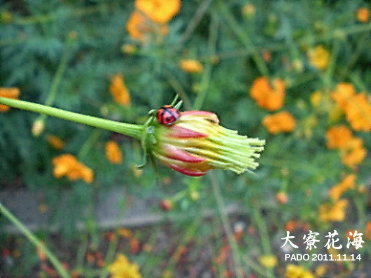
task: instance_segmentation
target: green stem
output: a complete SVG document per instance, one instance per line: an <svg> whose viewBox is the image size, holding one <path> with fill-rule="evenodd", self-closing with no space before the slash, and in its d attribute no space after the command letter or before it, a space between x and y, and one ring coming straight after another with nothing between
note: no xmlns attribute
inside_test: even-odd
<svg viewBox="0 0 371 278"><path fill-rule="evenodd" d="M57 12L53 12L51 13L45 14L41 14L34 16L30 16L26 17L18 18L12 22L12 24L19 25L27 25L40 23L44 23L55 20L60 19L60 14ZM104 11L108 9L110 5L104 4L98 4L100 5L93 6L86 8L79 9L75 9L67 15L64 19L66 20L69 18L74 17L78 17Z"/></svg>
<svg viewBox="0 0 371 278"><path fill-rule="evenodd" d="M170 85L172 86L175 91L180 97L184 104L185 109L187 110L191 110L191 103L182 85L181 84L172 73L168 72L170 73L166 73L166 76Z"/></svg>
<svg viewBox="0 0 371 278"><path fill-rule="evenodd" d="M36 237L29 229L25 226L5 207L4 207L2 203L0 201L0 212L11 222L24 234L31 243L35 245L38 249L42 251L50 261L55 268L55 269L62 278L69 278L70 276L59 261L49 249L38 239Z"/></svg>
<svg viewBox="0 0 371 278"><path fill-rule="evenodd" d="M199 3L198 8L193 17L189 22L189 23L185 31L182 35L179 41L178 46L182 46L184 47L186 41L190 38L192 34L203 18L207 11L209 6L213 0L205 0L200 4Z"/></svg>
<svg viewBox="0 0 371 278"><path fill-rule="evenodd" d="M63 75L65 71L70 51L69 52L73 39L74 41L73 37L70 33L67 40L65 49L61 59L54 77L52 81L50 89L46 100L44 104L48 106L52 105L56 97L58 90L58 88L62 80ZM34 122L34 123L39 122L43 124L44 124L45 121L47 117L44 113L38 117ZM33 134L36 136L40 135L38 132L37 134Z"/></svg>
<svg viewBox="0 0 371 278"><path fill-rule="evenodd" d="M114 132L120 133L134 138L140 140L142 133L143 129L142 125L123 123L91 116L81 114L67 111L43 105L30 102L12 99L0 97L0 104L7 105L16 108L44 114L55 117L91 126L108 130Z"/></svg>
<svg viewBox="0 0 371 278"><path fill-rule="evenodd" d="M224 1L218 1L219 9L230 29L234 34L242 43L246 48L252 54L252 58L254 61L260 73L264 76L269 77L269 72L265 62L255 46L250 39L243 28L239 25L237 21L232 14L230 10L226 6Z"/></svg>
<svg viewBox="0 0 371 278"><path fill-rule="evenodd" d="M49 106L52 105L57 94L58 90L58 88L62 80L63 74L65 71L69 56L70 52L69 50L71 46L73 39L74 41L72 34L69 34L67 40L65 49L61 59L54 77L49 91L48 96L44 104Z"/></svg>
<svg viewBox="0 0 371 278"><path fill-rule="evenodd" d="M331 55L327 69L325 73L320 75L323 76L323 81L325 89L325 90L329 91L331 87L331 81L332 81L335 69L336 60L339 50L340 46L340 42L337 40L335 40L333 44L333 49L332 47Z"/></svg>
<svg viewBox="0 0 371 278"><path fill-rule="evenodd" d="M212 64L210 59L205 65L205 69L202 76L201 85L201 89L197 96L192 109L197 110L201 109L206 98L206 96L209 90L208 90L211 77ZM214 13L210 24L209 34L210 32L209 43L209 52L212 56L215 52L216 45L217 39L217 33L219 22L219 21Z"/></svg>
<svg viewBox="0 0 371 278"><path fill-rule="evenodd" d="M233 256L233 260L232 260L234 265L236 278L242 278L243 274L241 273L242 269L241 257L237 243L234 237L232 232L230 223L227 214L224 209L225 205L219 185L218 181L214 173L210 174L213 192L217 203L217 208L220 215L223 227L227 236L228 243L231 247Z"/></svg>
<svg viewBox="0 0 371 278"><path fill-rule="evenodd" d="M84 158L89 151L92 147L99 137L101 133L101 130L97 129L96 129L92 131L88 138L83 145L80 150L78 154L78 158L80 159Z"/></svg>
<svg viewBox="0 0 371 278"><path fill-rule="evenodd" d="M104 278L108 276L108 269L107 265L113 261L114 259L115 253L118 243L119 239L117 234L114 234L113 238L109 243L108 249L106 254L105 261L106 266L103 268L101 273L100 274L99 278Z"/></svg>
<svg viewBox="0 0 371 278"><path fill-rule="evenodd" d="M256 223L261 239L263 252L267 255L272 254L272 250L270 245L268 232L266 224L260 213L258 208L254 208L252 212L252 214L253 218ZM267 277L274 277L271 269L266 269L266 273Z"/></svg>

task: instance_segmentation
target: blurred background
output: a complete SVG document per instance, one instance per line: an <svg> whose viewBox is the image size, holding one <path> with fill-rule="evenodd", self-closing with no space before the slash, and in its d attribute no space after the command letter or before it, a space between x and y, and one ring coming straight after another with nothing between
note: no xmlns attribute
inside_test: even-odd
<svg viewBox="0 0 371 278"><path fill-rule="evenodd" d="M195 178L184 176L161 165L138 168L143 156L139 142L125 136L0 105L0 201L50 249L72 277L195 277L199 278L220 277L368 277L370 272L370 246L371 230L370 207L371 165L370 42L369 1L336 1L158 0L114 1L34 0L30 1L3 1L0 5L0 96L17 98L80 113L124 122L143 124L149 111L170 103L177 93L183 101L182 110L207 110L217 114L222 125L244 135L266 139L266 148L259 160L260 166L255 172L240 175L220 170L210 171L205 177ZM0 277L60 277L42 251L31 243L0 213ZM309 231L318 232L317 250L307 250L303 238ZM336 230L341 250L326 247L326 235ZM285 260L285 254L310 254L310 261ZM298 249L283 245L287 231L294 236ZM346 245L355 238L354 230L362 234L364 246ZM349 260L329 261L330 255L346 254ZM312 254L322 254L322 259L312 260Z"/></svg>

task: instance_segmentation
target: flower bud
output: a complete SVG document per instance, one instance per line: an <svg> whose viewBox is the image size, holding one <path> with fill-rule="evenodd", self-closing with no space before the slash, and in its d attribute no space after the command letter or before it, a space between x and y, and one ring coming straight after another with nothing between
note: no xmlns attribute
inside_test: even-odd
<svg viewBox="0 0 371 278"><path fill-rule="evenodd" d="M171 210L173 206L173 202L172 201L168 199L165 199L160 202L160 207L163 211L167 211Z"/></svg>
<svg viewBox="0 0 371 278"><path fill-rule="evenodd" d="M34 122L32 126L32 133L34 137L36 137L41 136L39 135L43 132L45 125L44 120L40 118L39 118L35 121Z"/></svg>
<svg viewBox="0 0 371 278"><path fill-rule="evenodd" d="M249 169L256 169L258 164L254 159L260 157L260 153L264 148L265 141L255 138L249 138L246 136L237 135L237 131L227 129L219 125L219 120L214 113L203 111L188 111L180 113L180 117L174 124L167 126L158 124L154 128L154 139L150 147L153 154L161 162L171 168L183 174L191 176L204 176L208 170L215 169L226 169L231 170L239 174L244 172Z"/></svg>

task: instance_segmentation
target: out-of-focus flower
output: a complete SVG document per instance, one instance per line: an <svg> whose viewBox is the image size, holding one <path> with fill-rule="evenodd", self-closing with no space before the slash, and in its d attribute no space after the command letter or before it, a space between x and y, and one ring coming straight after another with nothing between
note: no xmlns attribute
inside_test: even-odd
<svg viewBox="0 0 371 278"><path fill-rule="evenodd" d="M246 4L242 7L242 11L243 15L244 15L249 18L254 16L256 12L256 9L254 5L250 3L247 4Z"/></svg>
<svg viewBox="0 0 371 278"><path fill-rule="evenodd" d="M331 92L331 98L337 103L340 108L345 109L347 105L351 99L355 94L355 90L352 84L351 83L341 82L336 86L335 90Z"/></svg>
<svg viewBox="0 0 371 278"><path fill-rule="evenodd" d="M65 144L59 137L55 135L50 134L48 135L47 136L47 142L55 149L60 150L64 148Z"/></svg>
<svg viewBox="0 0 371 278"><path fill-rule="evenodd" d="M89 168L83 164L78 161L73 155L69 154L64 154L54 158L52 162L54 166L54 171L53 173L56 178L60 178L64 176L68 177L70 180L74 181L82 178L85 182L90 183L93 181L93 171Z"/></svg>
<svg viewBox="0 0 371 278"><path fill-rule="evenodd" d="M192 190L189 194L190 199L194 201L195 201L199 200L200 196L200 193L198 191L194 190Z"/></svg>
<svg viewBox="0 0 371 278"><path fill-rule="evenodd" d="M168 26L165 24L161 24L154 22L139 11L134 11L131 15L127 23L126 28L131 38L138 40L142 42L146 42L150 40L153 35L157 35L164 36L168 33Z"/></svg>
<svg viewBox="0 0 371 278"><path fill-rule="evenodd" d="M133 237L133 233L128 229L124 228L121 228L117 230L117 234L125 238L129 238Z"/></svg>
<svg viewBox="0 0 371 278"><path fill-rule="evenodd" d="M131 238L130 239L130 253L132 254L136 254L140 251L141 245L140 247L140 242L137 238L133 237Z"/></svg>
<svg viewBox="0 0 371 278"><path fill-rule="evenodd" d="M349 83L339 83L335 89L331 94L332 99L333 99L346 115L347 120L351 125L354 130L361 131L371 131L371 105L365 93L356 94L353 85Z"/></svg>
<svg viewBox="0 0 371 278"><path fill-rule="evenodd" d="M318 265L315 269L315 273L316 277L323 277L326 273L328 269L328 265L324 264L322 264Z"/></svg>
<svg viewBox="0 0 371 278"><path fill-rule="evenodd" d="M346 209L348 205L348 201L344 199L334 201L332 204L324 204L319 207L319 217L320 221L325 222L334 221L338 221L340 222L344 220L346 215Z"/></svg>
<svg viewBox="0 0 371 278"><path fill-rule="evenodd" d="M313 107L318 107L322 101L324 96L323 97L323 93L321 91L317 90L318 91L313 92L310 97L310 100Z"/></svg>
<svg viewBox="0 0 371 278"><path fill-rule="evenodd" d="M335 126L330 128L326 133L327 143L327 148L332 149L339 149L344 148L352 137L352 133L350 129L343 125L338 125L340 126Z"/></svg>
<svg viewBox="0 0 371 278"><path fill-rule="evenodd" d="M198 61L193 59L184 59L179 62L179 65L182 70L189 73L198 73L202 72L203 68L202 64Z"/></svg>
<svg viewBox="0 0 371 278"><path fill-rule="evenodd" d="M357 11L357 20L364 23L367 23L369 18L369 12L367 8L359 8Z"/></svg>
<svg viewBox="0 0 371 278"><path fill-rule="evenodd" d="M115 261L107 267L110 273L112 278L141 278L141 274L140 274L138 265L133 263L130 263L125 255L121 254L118 254Z"/></svg>
<svg viewBox="0 0 371 278"><path fill-rule="evenodd" d="M360 131L371 132L371 103L367 99L366 94L360 93L353 96L346 106L345 111L347 121L349 122L353 130Z"/></svg>
<svg viewBox="0 0 371 278"><path fill-rule="evenodd" d="M349 174L338 184L333 187L329 190L329 196L334 200L338 200L344 192L345 192L349 189L353 189L355 187L355 183L356 175L354 174Z"/></svg>
<svg viewBox="0 0 371 278"><path fill-rule="evenodd" d="M310 64L316 68L320 70L322 70L326 69L329 61L329 53L322 45L318 45L313 49L309 50L308 55Z"/></svg>
<svg viewBox="0 0 371 278"><path fill-rule="evenodd" d="M168 199L165 199L161 201L160 204L160 208L164 211L168 211L172 209L173 205L173 201L172 201Z"/></svg>
<svg viewBox="0 0 371 278"><path fill-rule="evenodd" d="M40 204L37 208L39 212L39 213L44 214L49 210L48 206L46 204L42 203L43 204Z"/></svg>
<svg viewBox="0 0 371 278"><path fill-rule="evenodd" d="M363 141L362 139L357 137L352 137L347 143L344 148L341 149L341 159L343 164L348 166L349 167L353 168L362 162L366 156L367 152L363 145Z"/></svg>
<svg viewBox="0 0 371 278"><path fill-rule="evenodd" d="M258 260L261 265L267 268L274 268L277 264L277 257L273 255L262 255L264 256L260 256Z"/></svg>
<svg viewBox="0 0 371 278"><path fill-rule="evenodd" d="M131 44L123 44L121 48L121 51L126 54L132 54L136 52L137 51L137 47L135 45Z"/></svg>
<svg viewBox="0 0 371 278"><path fill-rule="evenodd" d="M288 264L286 267L285 276L285 278L314 278L314 275L309 271L304 268L304 267L292 264Z"/></svg>
<svg viewBox="0 0 371 278"><path fill-rule="evenodd" d="M269 62L271 61L272 57L271 53L269 51L265 50L264 50L261 55L262 55L263 60L268 63Z"/></svg>
<svg viewBox="0 0 371 278"><path fill-rule="evenodd" d="M177 171L186 175L195 176L204 176L209 169L226 169L231 170L239 174L249 169L255 169L259 164L254 160L259 157L261 152L264 148L265 141L255 138L249 138L245 136L238 135L236 131L227 129L219 125L219 120L214 113L203 111L188 111L180 113L180 117L174 124L167 126L157 124L154 128L154 138L150 141L155 141L150 147L153 154L158 159L164 164Z"/></svg>
<svg viewBox="0 0 371 278"><path fill-rule="evenodd" d="M303 72L304 67L303 62L299 59L294 59L292 62L292 67L295 71L299 73Z"/></svg>
<svg viewBox="0 0 371 278"><path fill-rule="evenodd" d="M280 191L282 192L278 192L275 197L277 198L275 199L279 202L278 203L282 204L286 204L288 201L288 196L286 192Z"/></svg>
<svg viewBox="0 0 371 278"><path fill-rule="evenodd" d="M365 234L366 238L371 239L371 222L368 222L366 225Z"/></svg>
<svg viewBox="0 0 371 278"><path fill-rule="evenodd" d="M273 111L279 109L283 106L284 102L285 94L285 85L284 81L280 79L276 79L272 81L271 85L266 77L258 77L254 82L250 90L250 94L252 98L256 101L259 106L269 111Z"/></svg>
<svg viewBox="0 0 371 278"><path fill-rule="evenodd" d="M112 141L108 141L105 146L105 153L108 160L109 161L113 164L118 164L122 163L122 153L117 143L116 142L111 140Z"/></svg>
<svg viewBox="0 0 371 278"><path fill-rule="evenodd" d="M292 232L293 231L299 227L300 225L300 223L295 220L289 220L285 225L285 230Z"/></svg>
<svg viewBox="0 0 371 278"><path fill-rule="evenodd" d="M181 0L135 0L135 6L138 10L142 12L152 20L159 23L166 23L169 21L179 12L181 4Z"/></svg>
<svg viewBox="0 0 371 278"><path fill-rule="evenodd" d="M262 122L265 127L270 133L275 134L285 132L290 132L295 128L296 124L296 122L294 118L290 113L286 111L284 111L271 115L269 115L265 116Z"/></svg>
<svg viewBox="0 0 371 278"><path fill-rule="evenodd" d="M125 84L123 76L120 74L115 74L111 79L109 90L114 99L115 102L124 106L130 106L130 94L128 89Z"/></svg>
<svg viewBox="0 0 371 278"><path fill-rule="evenodd" d="M20 90L17 88L0 88L0 97L2 97L14 99L18 99L20 94ZM0 112L5 112L9 110L10 109L9 106L4 105L0 104Z"/></svg>

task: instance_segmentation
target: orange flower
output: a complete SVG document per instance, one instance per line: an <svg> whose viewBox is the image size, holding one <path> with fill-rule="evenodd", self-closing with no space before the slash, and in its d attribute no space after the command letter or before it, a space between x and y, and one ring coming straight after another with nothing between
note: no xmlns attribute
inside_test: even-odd
<svg viewBox="0 0 371 278"><path fill-rule="evenodd" d="M338 104L340 108L345 109L351 99L355 94L355 90L352 84L351 83L347 83L343 82L341 84L340 82L332 93L331 91L331 96L334 101Z"/></svg>
<svg viewBox="0 0 371 278"><path fill-rule="evenodd" d="M351 125L354 130L365 131L371 131L371 105L365 93L356 94L353 85L349 83L339 83L336 88L331 94L331 96L346 115L347 120Z"/></svg>
<svg viewBox="0 0 371 278"><path fill-rule="evenodd" d="M0 97L2 97L14 99L18 99L20 94L20 92L18 88L0 88ZM9 106L4 105L0 104L0 112L5 112L9 110L10 109Z"/></svg>
<svg viewBox="0 0 371 278"><path fill-rule="evenodd" d="M118 145L115 141L109 141L106 143L105 150L106 156L109 161L113 164L118 164L122 163L122 153Z"/></svg>
<svg viewBox="0 0 371 278"><path fill-rule="evenodd" d="M181 2L180 0L136 0L135 5L138 10L142 12L152 20L159 23L166 23L172 19L180 10Z"/></svg>
<svg viewBox="0 0 371 278"><path fill-rule="evenodd" d="M111 78L111 82L109 88L109 90L114 99L115 102L124 106L130 106L130 94L128 89L125 84L123 76L120 74L116 74Z"/></svg>
<svg viewBox="0 0 371 278"><path fill-rule="evenodd" d="M357 137L354 137L350 139L342 150L341 157L342 163L347 166L353 168L362 162L366 156L367 152L365 148L363 147L363 143L362 139Z"/></svg>
<svg viewBox="0 0 371 278"><path fill-rule="evenodd" d="M357 20L364 23L367 23L369 18L369 12L367 8L359 8L357 11Z"/></svg>
<svg viewBox="0 0 371 278"><path fill-rule="evenodd" d="M53 173L56 178L60 178L64 176L68 177L70 180L74 181L82 178L85 182L90 183L93 181L93 171L89 168L83 164L77 161L77 160L73 155L69 154L64 154L54 158L52 162L54 166L54 171Z"/></svg>
<svg viewBox="0 0 371 278"><path fill-rule="evenodd" d="M348 205L348 201L344 199L341 199L336 201L332 204L324 204L319 207L319 217L320 221L326 222L331 221L343 221L345 218L345 211Z"/></svg>
<svg viewBox="0 0 371 278"><path fill-rule="evenodd" d="M299 227L300 226L298 222L294 220L289 220L285 225L285 230L292 232L293 231Z"/></svg>
<svg viewBox="0 0 371 278"><path fill-rule="evenodd" d="M326 134L327 142L327 148L332 149L344 148L349 141L352 137L352 133L350 129L343 125L338 125L340 126L335 126L330 128L327 132Z"/></svg>
<svg viewBox="0 0 371 278"><path fill-rule="evenodd" d="M287 111L283 111L275 114L266 116L263 120L263 124L270 133L275 134L285 132L289 132L293 130L295 128L296 124L294 117L288 112Z"/></svg>
<svg viewBox="0 0 371 278"><path fill-rule="evenodd" d="M250 94L252 98L256 101L259 106L267 110L272 111L279 109L283 106L284 102L285 92L285 85L284 81L280 79L275 79L272 83L272 87L269 83L269 80L265 77L258 77L254 82L250 90Z"/></svg>
<svg viewBox="0 0 371 278"><path fill-rule="evenodd" d="M125 238L129 238L133 237L133 235L131 231L125 228L121 228L117 230L117 234Z"/></svg>
<svg viewBox="0 0 371 278"><path fill-rule="evenodd" d="M367 98L365 93L361 93L352 97L348 103L346 107L345 112L347 120L350 124L354 130L367 132L371 131L371 105Z"/></svg>
<svg viewBox="0 0 371 278"><path fill-rule="evenodd" d="M355 174L352 174L348 175L338 184L331 188L329 192L329 196L334 200L338 200L344 192L345 192L349 189L353 189L355 186L355 182L356 176Z"/></svg>
<svg viewBox="0 0 371 278"><path fill-rule="evenodd" d="M159 24L154 22L150 19L138 11L134 11L131 15L127 23L126 28L130 36L134 39L141 40L139 41L145 42L149 40L153 35L158 35L165 36L168 32L168 26L165 24Z"/></svg>
<svg viewBox="0 0 371 278"><path fill-rule="evenodd" d="M63 149L64 145L65 145L63 141L58 137L54 135L47 135L47 142L55 149L59 150Z"/></svg>
<svg viewBox="0 0 371 278"><path fill-rule="evenodd" d="M320 46L317 46L313 49L309 50L308 55L310 64L316 68L322 70L326 69L329 61L329 53L322 45L318 45Z"/></svg>
<svg viewBox="0 0 371 278"><path fill-rule="evenodd" d="M289 199L287 193L283 191L279 192L278 192L275 197L278 202L278 203L282 204L286 204L287 203Z"/></svg>
<svg viewBox="0 0 371 278"><path fill-rule="evenodd" d="M199 61L191 59L183 59L185 60L181 60L179 63L180 68L185 72L192 73L198 73L202 72L203 68L202 64Z"/></svg>
<svg viewBox="0 0 371 278"><path fill-rule="evenodd" d="M371 222L368 222L366 225L365 234L366 238L371 239Z"/></svg>

